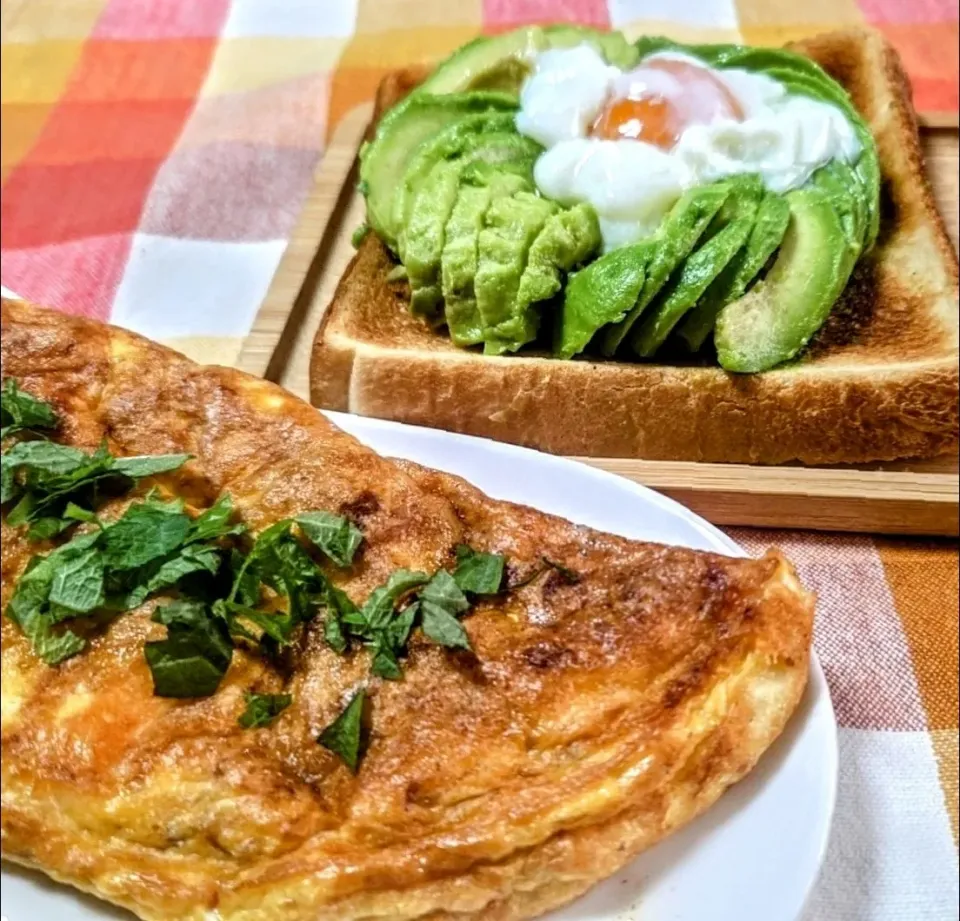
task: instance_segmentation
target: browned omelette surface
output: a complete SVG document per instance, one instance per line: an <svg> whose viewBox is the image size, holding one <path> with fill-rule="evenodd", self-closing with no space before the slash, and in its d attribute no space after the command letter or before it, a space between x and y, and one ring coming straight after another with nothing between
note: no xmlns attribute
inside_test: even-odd
<svg viewBox="0 0 960 921"><path fill-rule="evenodd" d="M278 387L225 368L202 367L143 339L105 326L5 301L2 319L3 374L54 405L65 420L63 441L92 449L104 436L115 455L189 451L196 459L159 482L201 509L226 490L254 531L299 511L322 509L350 516L366 538L352 569L330 573L357 601L400 566L429 571L452 564L457 543L507 555L510 578L519 582L545 555L580 574L575 585L553 573L476 608L464 622L477 655L453 652L413 639L403 681L370 679L366 651L340 658L308 624L287 674L238 649L216 696L187 702L154 697L142 645L164 633L144 609L117 619L80 655L52 669L37 659L15 625L3 621L2 853L132 909L143 918L296 921L327 919L525 919L569 900L708 806L748 770L783 728L806 685L813 604L779 554L749 561L630 541L487 497L457 478L379 457ZM360 684L374 700L369 749L356 777L315 739ZM269 729L243 730L237 724L244 689L291 692L295 701ZM4 521L2 573L3 605L33 549Z"/></svg>

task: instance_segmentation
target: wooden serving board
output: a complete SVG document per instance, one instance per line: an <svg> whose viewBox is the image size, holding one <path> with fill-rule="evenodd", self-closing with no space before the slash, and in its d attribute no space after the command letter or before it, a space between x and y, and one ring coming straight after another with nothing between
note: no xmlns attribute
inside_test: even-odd
<svg viewBox="0 0 960 921"><path fill-rule="evenodd" d="M960 467L956 456L933 460L853 467L759 466L635 460L618 458L577 458L664 492L716 524L909 534L958 535ZM350 235L364 220L364 202L356 191L356 155L372 115L372 104L353 109L338 125L318 170L310 196L238 360L240 369L276 381L301 397L308 398L310 353L313 338L338 282L354 252ZM923 134L928 166L935 193L955 248L958 240L959 169L957 128L926 127Z"/></svg>

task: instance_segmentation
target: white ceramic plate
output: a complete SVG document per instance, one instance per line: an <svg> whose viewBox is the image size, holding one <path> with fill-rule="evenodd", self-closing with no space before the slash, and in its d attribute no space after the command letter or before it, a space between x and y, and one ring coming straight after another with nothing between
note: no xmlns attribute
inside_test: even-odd
<svg viewBox="0 0 960 921"><path fill-rule="evenodd" d="M723 796L717 805L684 830L640 856L629 867L562 911L552 914L549 921L797 921L817 874L826 845L835 796L837 763L835 722L823 673L814 659L807 694L786 731L747 778ZM520 502L580 523L623 535L741 556L743 551L720 531L671 500L627 480L563 459L491 441L331 412L330 419L383 454L409 459L462 476L494 497ZM5 921L98 921L131 917L34 875L4 864L1 908Z"/></svg>

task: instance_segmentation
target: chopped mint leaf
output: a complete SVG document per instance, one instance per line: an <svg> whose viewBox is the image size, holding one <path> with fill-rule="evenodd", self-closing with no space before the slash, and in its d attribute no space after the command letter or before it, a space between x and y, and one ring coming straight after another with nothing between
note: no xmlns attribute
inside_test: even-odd
<svg viewBox="0 0 960 921"><path fill-rule="evenodd" d="M225 623L213 614L207 605L199 601L181 599L156 608L151 619L166 626L169 634L165 640L147 642L145 649L145 656L153 677L155 694L162 697L189 698L210 696L216 691L231 662L233 648Z"/></svg>
<svg viewBox="0 0 960 921"><path fill-rule="evenodd" d="M101 524L96 514L79 506L72 502L68 502L63 513L63 519L70 521Z"/></svg>
<svg viewBox="0 0 960 921"><path fill-rule="evenodd" d="M398 615L394 617L385 629L386 636L388 641L394 649L400 651L405 647L420 611L420 602L413 602L401 611Z"/></svg>
<svg viewBox="0 0 960 921"><path fill-rule="evenodd" d="M285 519L270 526L258 535L249 556L250 565L254 567L258 579L288 599L288 612L295 624L309 620L313 614L312 596L323 589L326 581L322 572L292 532L293 519ZM239 591L240 579L246 575L242 569L234 584L234 590Z"/></svg>
<svg viewBox="0 0 960 921"><path fill-rule="evenodd" d="M237 722L244 728L258 728L270 725L282 711L286 709L292 702L292 696L288 694L264 694L245 692L245 709Z"/></svg>
<svg viewBox="0 0 960 921"><path fill-rule="evenodd" d="M418 595L422 603L429 603L445 610L452 615L463 613L469 609L470 603L451 574L443 569L439 569Z"/></svg>
<svg viewBox="0 0 960 921"><path fill-rule="evenodd" d="M114 473L134 479L142 478L176 470L192 457L188 454L170 454L172 455L136 456L115 458L111 469Z"/></svg>
<svg viewBox="0 0 960 921"><path fill-rule="evenodd" d="M59 476L69 474L88 462L90 456L76 448L47 441L27 441L18 443L2 455L2 465L14 468L25 468L29 474L36 476Z"/></svg>
<svg viewBox="0 0 960 921"><path fill-rule="evenodd" d="M36 542L52 539L74 523L70 519L50 517L35 520L28 529L27 534L28 540Z"/></svg>
<svg viewBox="0 0 960 921"><path fill-rule="evenodd" d="M6 616L19 626L33 647L35 653L48 664L54 665L80 652L85 646L85 641L69 630L57 633L54 628L56 621L50 609L50 596L55 578L57 559L82 554L86 548L91 546L97 535L84 535L64 547L53 551L45 557L33 557L17 584L5 611Z"/></svg>
<svg viewBox="0 0 960 921"><path fill-rule="evenodd" d="M374 648L374 653L371 662L370 671L374 676L390 680L401 680L402 672L396 652L391 646L376 644Z"/></svg>
<svg viewBox="0 0 960 921"><path fill-rule="evenodd" d="M449 610L439 605L422 599L421 604L421 623L424 634L436 643L446 647L468 650L472 649L468 636L462 624Z"/></svg>
<svg viewBox="0 0 960 921"><path fill-rule="evenodd" d="M74 541L59 549L49 595L49 603L65 610L65 617L88 613L104 604L104 567L103 558L98 547L94 545L80 546L81 541Z"/></svg>
<svg viewBox="0 0 960 921"><path fill-rule="evenodd" d="M80 653L86 647L86 641L69 629L64 629L58 632L54 630L54 623L50 617L34 612L23 619L20 623L20 627L33 646L34 651L48 666L56 665Z"/></svg>
<svg viewBox="0 0 960 921"><path fill-rule="evenodd" d="M344 517L321 511L298 514L296 521L305 536L328 557L342 568L351 565L356 551L363 539L362 533L354 524Z"/></svg>
<svg viewBox="0 0 960 921"><path fill-rule="evenodd" d="M428 577L425 573L402 569L398 569L392 573L385 584L373 590L361 609L362 622L360 626L373 630L385 628L392 618L394 607L404 595L428 582ZM353 619L345 616L345 622L355 624Z"/></svg>
<svg viewBox="0 0 960 921"><path fill-rule="evenodd" d="M335 613L329 612L324 621L324 638L328 645L336 652L341 655L347 651L348 643L340 619Z"/></svg>
<svg viewBox="0 0 960 921"><path fill-rule="evenodd" d="M322 731L317 740L319 744L339 757L354 775L357 771L362 753L362 718L367 695L362 688L352 698L344 709L329 726Z"/></svg>
<svg viewBox="0 0 960 921"><path fill-rule="evenodd" d="M164 560L154 560L152 564L133 574L135 584L124 598L120 606L126 610L136 608L155 592L176 585L187 576L199 573L207 573L213 576L218 572L222 561L221 553L217 548L199 545L188 545Z"/></svg>
<svg viewBox="0 0 960 921"><path fill-rule="evenodd" d="M39 399L20 389L14 378L6 378L0 389L0 440L23 430L47 430L55 428L59 422L51 404Z"/></svg>
<svg viewBox="0 0 960 921"><path fill-rule="evenodd" d="M127 570L136 569L170 553L182 545L190 531L192 523L190 517L178 508L177 504L152 501L131 504L117 521L105 529L104 552L105 563L113 570Z"/></svg>
<svg viewBox="0 0 960 921"><path fill-rule="evenodd" d="M215 504L203 512L192 522L188 539L190 543L215 540L243 533L247 530L244 524L231 525L230 521L233 515L234 509L231 496L225 493L218 498Z"/></svg>
<svg viewBox="0 0 960 921"><path fill-rule="evenodd" d="M452 577L462 591L476 595L497 594L500 590L503 579L505 556L477 551L466 545L459 545L456 549L458 565Z"/></svg>
<svg viewBox="0 0 960 921"><path fill-rule="evenodd" d="M2 468L3 502L19 497L19 501L9 512L7 520L12 525L24 524L43 518L62 518L65 507L70 503L83 507L95 503L102 481L127 482L182 466L189 455L175 455L122 458L114 458L104 442L92 455L75 448L44 441L20 442L3 455L0 464Z"/></svg>

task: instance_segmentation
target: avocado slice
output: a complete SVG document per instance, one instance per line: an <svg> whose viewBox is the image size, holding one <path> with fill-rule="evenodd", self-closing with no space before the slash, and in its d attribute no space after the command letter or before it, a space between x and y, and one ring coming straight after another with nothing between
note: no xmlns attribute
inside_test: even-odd
<svg viewBox="0 0 960 921"><path fill-rule="evenodd" d="M849 278L855 259L848 245L842 222L827 195L815 188L804 188L786 194L791 216L777 259L766 278L754 286L746 295L724 307L717 318L714 339L720 364L726 370L745 373L764 371L792 358L801 350L826 319Z"/></svg>
<svg viewBox="0 0 960 921"><path fill-rule="evenodd" d="M721 274L710 286L695 308L684 319L677 333L691 351L698 351L713 331L717 315L724 306L742 296L780 245L789 222L790 208L786 200L776 193L768 192L763 197L746 244L734 257Z"/></svg>
<svg viewBox="0 0 960 921"><path fill-rule="evenodd" d="M644 284L646 266L655 252L651 240L618 248L600 257L569 278L564 294L564 300L554 331L553 351L556 357L568 359L583 351L599 329L611 323L618 323L634 307Z"/></svg>
<svg viewBox="0 0 960 921"><path fill-rule="evenodd" d="M518 134L498 131L476 133L467 126L463 126L458 147L439 142L429 147L439 158L431 165L431 156L425 152L414 160L397 191L394 208L399 212L403 208L402 218L397 214L399 230L397 248L402 261L406 261L406 250L415 232L412 228L419 208L424 204L429 207L429 197L424 201L420 194L438 163L450 163L459 174L465 174L463 181L475 184L488 184L493 176L507 172L524 177L530 190L534 190L533 170L536 159L542 148L535 142ZM452 127L448 134L459 135Z"/></svg>
<svg viewBox="0 0 960 921"><path fill-rule="evenodd" d="M528 252L547 219L559 209L558 205L531 192L521 191L511 196L499 198L492 202L487 212L478 242L478 267L474 282L478 308L484 327L485 353L498 353L495 338L491 341L487 337L498 325L511 318Z"/></svg>
<svg viewBox="0 0 960 921"><path fill-rule="evenodd" d="M523 176L505 172L482 176L484 164L478 164L475 168L463 171L457 200L445 229L445 240L441 260L441 278L447 324L452 341L461 348L483 342L483 325L477 305L475 290L475 278L478 266L478 243L486 212L493 200L531 187Z"/></svg>
<svg viewBox="0 0 960 921"><path fill-rule="evenodd" d="M379 122L374 139L362 149L360 156L360 186L366 197L368 223L391 247L395 248L399 227L393 220L392 204L397 184L413 154L425 141L454 121L479 113L496 112L509 113L510 120L516 108L516 100L508 95L494 93L476 93L468 95L436 97L415 94L398 104Z"/></svg>
<svg viewBox="0 0 960 921"><path fill-rule="evenodd" d="M478 90L495 90L517 95L530 72L536 53L547 49L570 47L585 43L593 45L609 63L625 69L632 67L637 59L636 49L619 33L569 25L544 26L525 27L498 35L477 38L441 62L417 91L433 94L461 93Z"/></svg>
<svg viewBox="0 0 960 921"><path fill-rule="evenodd" d="M449 161L439 161L432 169L417 191L409 222L406 226L403 238L402 254L411 289L411 313L425 317L434 323L441 318L442 296L439 277L441 255L444 247L445 227L456 202L459 183L459 171L456 164Z"/></svg>
<svg viewBox="0 0 960 921"><path fill-rule="evenodd" d="M543 302L550 299L561 290L564 274L581 264L600 248L602 240L597 215L589 204L579 204L567 209L563 209L549 216L530 248L510 317L492 330L486 331L491 353L501 354L507 351L514 351L536 338L540 324L540 308Z"/></svg>
<svg viewBox="0 0 960 921"><path fill-rule="evenodd" d="M631 334L631 347L639 357L652 357L679 321L697 302L720 273L745 246L756 217L763 191L759 177L751 176L731 184L733 190L704 235L705 240L671 276L650 307L646 315Z"/></svg>
<svg viewBox="0 0 960 921"><path fill-rule="evenodd" d="M858 256L861 250L867 218L866 210L861 208L861 201L857 194L861 191L859 184L848 167L840 161L833 161L820 168L811 178L810 184L826 194L840 217L848 243Z"/></svg>
<svg viewBox="0 0 960 921"><path fill-rule="evenodd" d="M461 93L483 88L502 90L515 94L528 73L534 56L547 45L542 27L532 26L492 36L481 36L461 47L438 65L417 91L433 94Z"/></svg>
<svg viewBox="0 0 960 921"><path fill-rule="evenodd" d="M675 269L690 253L730 193L731 185L727 180L712 184L693 188L684 193L673 207L651 240L654 245L654 252L646 267L643 287L636 303L625 317L607 330L602 340L602 352L610 358L620 346L641 314Z"/></svg>
<svg viewBox="0 0 960 921"><path fill-rule="evenodd" d="M515 131L512 114L500 112L486 112L481 114L469 115L449 124L425 140L414 152L406 166L394 181L394 190L391 211L391 223L397 230L396 235L401 245L400 254L402 259L402 234L409 221L417 189L438 161L452 159L459 159L476 145L488 143L488 137L494 135L510 135L514 144L519 143L520 136ZM511 150L506 156L511 158L516 153ZM539 146L530 141L538 152Z"/></svg>

